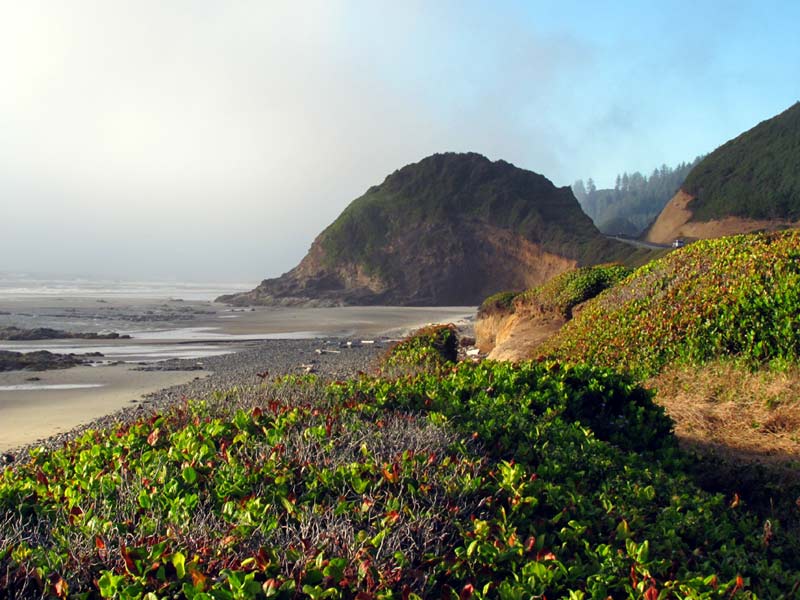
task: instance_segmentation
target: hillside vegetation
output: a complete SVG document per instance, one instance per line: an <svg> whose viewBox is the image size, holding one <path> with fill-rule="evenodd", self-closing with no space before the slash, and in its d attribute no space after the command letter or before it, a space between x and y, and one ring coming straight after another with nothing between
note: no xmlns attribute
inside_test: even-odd
<svg viewBox="0 0 800 600"><path fill-rule="evenodd" d="M786 111L758 125L728 142L704 158L687 176L681 188L695 198L689 205L694 221L707 221L732 216L754 219L784 219L792 221L800 220L800 110L800 103L796 103Z"/></svg>
<svg viewBox="0 0 800 600"><path fill-rule="evenodd" d="M446 342L431 351L443 358L420 372L414 363L428 341L447 342L444 330L428 331L393 350L387 360L410 366L410 373L326 383L312 377L290 378L258 387L234 390L108 431L90 431L59 451L34 453L30 463L0 472L0 584L6 597L192 598L197 600L247 598L602 598L790 598L796 591L800 552L796 538L785 535L777 518L765 523L738 500L704 492L693 484L670 431L671 424L649 393L622 376L601 368L553 363L454 365L445 358Z"/></svg>
<svg viewBox="0 0 800 600"><path fill-rule="evenodd" d="M564 317L571 317L571 312L574 307L594 297L604 290L614 285L631 273L632 269L622 265L612 264L578 268L564 273L555 277L546 283L523 292L501 292L486 299L478 309L478 319L493 314L508 314L523 310L533 313L550 313Z"/></svg>
<svg viewBox="0 0 800 600"><path fill-rule="evenodd" d="M722 357L732 357L749 366L795 362L800 356L800 330L797 326L797 316L800 312L800 231L746 235L698 242L676 251L637 270L629 277L588 303L583 310L540 349L543 354L576 362L589 362L614 368L640 376L654 375L668 363L696 364Z"/></svg>
<svg viewBox="0 0 800 600"><path fill-rule="evenodd" d="M516 232L527 239L541 244L544 250L582 261L591 259L599 251L608 250L612 244L607 244L580 207L569 188L557 188L544 176L518 168L504 161L492 162L478 154L438 154L397 171L349 205L323 233L323 243L329 262L341 259L362 263L377 271L385 266L385 241L415 223L430 227L460 219L479 221Z"/></svg>

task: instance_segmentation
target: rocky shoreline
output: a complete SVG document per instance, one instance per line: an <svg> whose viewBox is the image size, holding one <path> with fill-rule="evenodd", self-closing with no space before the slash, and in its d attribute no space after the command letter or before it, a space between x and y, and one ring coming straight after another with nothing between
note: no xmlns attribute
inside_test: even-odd
<svg viewBox="0 0 800 600"><path fill-rule="evenodd" d="M7 341L33 341L65 339L104 340L131 339L130 335L113 332L109 333L83 332L72 332L45 327L26 329L13 326L0 328L0 340Z"/></svg>
<svg viewBox="0 0 800 600"><path fill-rule="evenodd" d="M40 371L69 368L80 365L88 364L102 356L102 354L95 352L83 354L59 354L44 350L23 353L14 351L0 350L0 372L17 370Z"/></svg>
<svg viewBox="0 0 800 600"><path fill-rule="evenodd" d="M169 387L148 395L141 401L132 399L130 407L96 419L71 430L5 453L2 458L5 464L20 464L28 460L31 449L42 447L52 450L59 448L88 429L105 429L120 423L130 422L152 413L165 410L185 398L202 399L210 396L216 391L224 391L236 386L253 386L280 375L289 374L315 373L330 379L343 378L374 369L377 359L385 350L384 344L342 344L342 339L309 339L301 340L279 339L253 343L245 350L232 354L204 358L201 363L204 370L212 373L206 377L198 377L186 384ZM180 361L171 361L171 367L178 367L180 362L188 370L197 369L198 360L187 359Z"/></svg>

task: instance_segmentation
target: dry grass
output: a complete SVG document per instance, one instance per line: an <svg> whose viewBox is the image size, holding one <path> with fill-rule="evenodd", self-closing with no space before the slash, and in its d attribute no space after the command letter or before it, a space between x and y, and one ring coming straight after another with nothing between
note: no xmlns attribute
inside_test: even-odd
<svg viewBox="0 0 800 600"><path fill-rule="evenodd" d="M800 367L794 366L782 371L771 370L766 368L752 372L728 362L717 361L698 367L669 367L647 382L647 386L657 391L656 399L676 422L675 431L682 444L692 449L714 453L732 462L759 463L766 466L795 468L800 462Z"/></svg>

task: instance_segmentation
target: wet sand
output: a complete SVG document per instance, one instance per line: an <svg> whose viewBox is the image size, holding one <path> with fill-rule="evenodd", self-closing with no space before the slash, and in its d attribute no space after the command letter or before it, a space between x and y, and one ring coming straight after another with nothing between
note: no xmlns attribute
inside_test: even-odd
<svg viewBox="0 0 800 600"><path fill-rule="evenodd" d="M443 323L461 321L475 314L476 307L393 307L371 306L367 307L304 308L272 307L257 307L252 310L223 307L215 319L209 321L207 325L219 328L219 332L235 335L248 335L305 332L313 332L326 336L361 337L372 337L380 335L403 336L412 330L429 323Z"/></svg>
<svg viewBox="0 0 800 600"><path fill-rule="evenodd" d="M143 396L169 386L185 383L208 374L201 371L144 372L132 370L128 364L98 367L80 366L71 369L41 372L25 371L15 371L0 373L0 451L4 451L70 430L99 416L111 413L141 400ZM101 385L92 388L3 390L7 386L44 386L48 385L78 386L83 385ZM38 377L40 381L27 381L32 377Z"/></svg>

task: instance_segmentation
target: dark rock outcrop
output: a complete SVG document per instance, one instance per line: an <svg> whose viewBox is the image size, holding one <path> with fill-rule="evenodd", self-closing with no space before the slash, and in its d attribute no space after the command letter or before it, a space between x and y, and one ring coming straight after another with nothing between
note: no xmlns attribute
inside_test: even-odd
<svg viewBox="0 0 800 600"><path fill-rule="evenodd" d="M64 369L83 364L87 362L82 358L73 354L61 354L53 353L44 350L24 353L0 350L0 371L27 370L39 371L55 369Z"/></svg>
<svg viewBox="0 0 800 600"><path fill-rule="evenodd" d="M13 326L0 328L0 340L9 341L30 341L60 339L130 339L130 336L126 334L121 335L115 332L106 334L90 332L88 333L81 333L71 332L49 328L42 328L24 329Z"/></svg>

